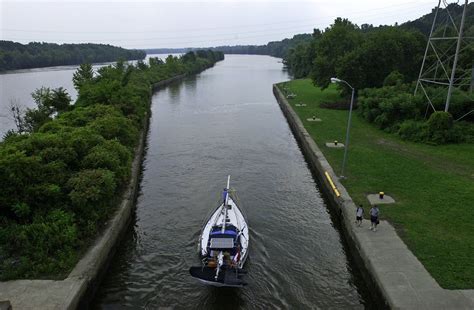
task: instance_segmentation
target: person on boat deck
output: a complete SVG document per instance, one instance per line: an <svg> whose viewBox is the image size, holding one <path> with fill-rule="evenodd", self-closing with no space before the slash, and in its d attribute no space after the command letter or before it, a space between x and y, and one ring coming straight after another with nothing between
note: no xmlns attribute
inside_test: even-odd
<svg viewBox="0 0 474 310"><path fill-rule="evenodd" d="M226 188L224 188L222 196L223 196L223 201L224 205L226 203L226 199L228 194L228 189Z"/></svg>

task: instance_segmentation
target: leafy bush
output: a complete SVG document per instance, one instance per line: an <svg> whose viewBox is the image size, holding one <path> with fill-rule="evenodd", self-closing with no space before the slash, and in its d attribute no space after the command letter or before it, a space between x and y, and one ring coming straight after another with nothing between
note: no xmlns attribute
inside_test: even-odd
<svg viewBox="0 0 474 310"><path fill-rule="evenodd" d="M0 228L0 241L4 249L8 253L13 253L0 262L0 271L3 275L3 278L10 278L23 277L30 278L52 273L63 273L67 271L75 260L77 256L78 241L78 229L75 223L73 213L62 210L53 210L46 215L39 215L35 217L32 223L26 224L14 224Z"/></svg>
<svg viewBox="0 0 474 310"><path fill-rule="evenodd" d="M405 78L403 74L402 74L396 70L394 71L393 71L384 79L383 86L394 86L403 84Z"/></svg>
<svg viewBox="0 0 474 310"><path fill-rule="evenodd" d="M426 126L423 122L411 120L407 120L403 122L402 122L398 131L398 134L402 139L416 141L423 141L426 130Z"/></svg>
<svg viewBox="0 0 474 310"><path fill-rule="evenodd" d="M89 66L81 66L82 72L75 75L75 85L78 89L79 97L75 104L70 107L68 95L62 89L52 90L43 88L34 93L38 108L27 112L28 132L10 132L0 144L0 181L2 185L0 196L0 279L63 275L74 265L80 253L106 220L129 178L132 157L144 119L149 110L152 84L177 75L202 70L214 64L216 59L221 59L222 54L208 51L180 58L171 56L165 61L151 60L149 66L142 63L136 66L119 63L115 65L101 68L96 76L91 75Z"/></svg>
<svg viewBox="0 0 474 310"><path fill-rule="evenodd" d="M412 85L404 84L397 84L393 86L387 86L380 88L365 89L359 92L358 104L360 113L366 120L375 124L380 128L388 132L397 133L401 138L414 141L437 144L466 142L471 141L473 124L469 122L454 122L452 113L459 117L472 110L472 101L469 95L458 90L454 90L450 108L450 113L440 112L433 112L432 108L426 101L424 94L412 95ZM434 107L440 110L444 109L445 91L435 88L428 88L427 92L436 99L432 101ZM394 72L391 79L397 76ZM426 121L426 116L430 117Z"/></svg>

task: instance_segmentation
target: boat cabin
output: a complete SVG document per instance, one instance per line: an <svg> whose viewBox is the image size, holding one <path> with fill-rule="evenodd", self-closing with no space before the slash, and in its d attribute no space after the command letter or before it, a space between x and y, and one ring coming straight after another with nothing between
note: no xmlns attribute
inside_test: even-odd
<svg viewBox="0 0 474 310"><path fill-rule="evenodd" d="M240 236L239 235L236 227L228 224L225 228L224 232L222 232L222 226L220 225L214 226L211 231L210 236L208 243L208 252L210 257L215 257L218 253L220 251L226 252L233 258L236 254L238 250Z"/></svg>

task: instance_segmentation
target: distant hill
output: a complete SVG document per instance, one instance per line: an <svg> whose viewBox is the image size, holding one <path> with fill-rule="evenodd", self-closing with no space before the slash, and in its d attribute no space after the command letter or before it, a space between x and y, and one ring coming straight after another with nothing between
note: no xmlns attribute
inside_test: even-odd
<svg viewBox="0 0 474 310"><path fill-rule="evenodd" d="M171 54L186 53L190 51L202 50L201 49L203 48L153 48L149 49L142 50L146 52L146 54Z"/></svg>
<svg viewBox="0 0 474 310"><path fill-rule="evenodd" d="M267 44L263 45L248 45L226 46L220 46L211 48L212 50L216 50L224 52L226 54L247 54L268 55L283 58L291 48L295 47L301 43L306 42L311 40L312 36L311 34L296 34L291 39L287 38L280 41L272 41Z"/></svg>
<svg viewBox="0 0 474 310"><path fill-rule="evenodd" d="M433 21L435 14L436 8L433 8L429 14L424 15L416 20L407 22L400 25L401 28L410 29L414 29L418 30L428 37L430 32ZM468 4L466 12L465 25L465 33L474 33L474 2ZM463 6L455 3L451 3L448 7L451 16L457 25L459 26L462 15L463 10ZM437 20L442 21L449 17L447 13L446 9L439 9Z"/></svg>
<svg viewBox="0 0 474 310"><path fill-rule="evenodd" d="M269 55L282 58L286 55L290 48L296 47L300 43L306 42L311 40L311 34L297 34L291 38L287 38L280 41L273 41L263 45L245 45L223 46L200 48L189 47L185 48L161 48L145 49L144 51L149 54L184 53L201 49L209 49L215 51L221 51L227 54L246 54Z"/></svg>
<svg viewBox="0 0 474 310"><path fill-rule="evenodd" d="M65 65L77 65L87 62L92 63L109 62L121 59L127 60L144 59L146 55L145 51L137 50L128 50L123 48L102 44L60 44L32 42L28 44L23 44L11 41L4 41L0 40L0 71Z"/></svg>

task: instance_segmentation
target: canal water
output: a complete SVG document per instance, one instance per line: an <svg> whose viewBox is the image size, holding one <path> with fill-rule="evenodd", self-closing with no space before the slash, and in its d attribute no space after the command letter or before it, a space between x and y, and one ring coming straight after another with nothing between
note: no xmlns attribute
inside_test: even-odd
<svg viewBox="0 0 474 310"><path fill-rule="evenodd" d="M205 72L172 85L153 95L152 114L143 169L140 193L132 225L120 246L95 297L92 307L99 309L134 308L151 309L262 309L366 308L371 305L365 285L350 261L339 229L336 225L281 111L272 93L272 84L289 79L279 59L265 56L226 55L226 59ZM231 187L235 188L248 218L250 229L250 253L246 265L248 286L240 289L229 289L204 286L190 277L188 270L190 266L199 264L197 245L199 234L207 214L216 207L228 174L231 174Z"/></svg>

